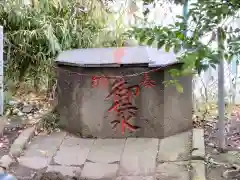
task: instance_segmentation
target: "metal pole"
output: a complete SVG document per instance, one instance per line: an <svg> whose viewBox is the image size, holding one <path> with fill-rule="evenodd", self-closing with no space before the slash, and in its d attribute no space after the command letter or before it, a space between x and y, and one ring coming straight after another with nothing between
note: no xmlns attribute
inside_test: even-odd
<svg viewBox="0 0 240 180"><path fill-rule="evenodd" d="M186 28L184 32L185 37L187 34L187 28L188 14L188 4L189 0L185 0L184 3L183 9L183 13L184 21Z"/></svg>
<svg viewBox="0 0 240 180"><path fill-rule="evenodd" d="M232 104L235 105L236 101L237 87L238 70L238 60L239 62L238 58L239 60L239 55L236 55L234 62L233 60L233 64L234 70L233 68L234 74L234 81L232 82L233 84L233 91L232 89L233 93L231 94L233 94L232 99Z"/></svg>
<svg viewBox="0 0 240 180"><path fill-rule="evenodd" d="M218 34L217 38L218 42L219 62L218 69L218 113L219 117L217 126L218 128L218 145L220 150L223 150L225 147L225 110L224 91L224 63L223 52L223 48L224 42L222 36L222 31L223 31L219 26L218 30L217 34Z"/></svg>
<svg viewBox="0 0 240 180"><path fill-rule="evenodd" d="M3 39L3 28L4 27L0 26L0 116L3 116L4 108L4 96L3 85L4 87L3 79L4 81L3 74L3 65L4 67L3 58L3 44L4 46Z"/></svg>

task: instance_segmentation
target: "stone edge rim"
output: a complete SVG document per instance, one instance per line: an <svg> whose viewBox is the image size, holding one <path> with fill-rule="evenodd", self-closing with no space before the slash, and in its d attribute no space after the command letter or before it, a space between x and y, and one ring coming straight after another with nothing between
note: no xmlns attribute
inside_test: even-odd
<svg viewBox="0 0 240 180"><path fill-rule="evenodd" d="M205 148L204 133L204 129L200 128L193 128L192 133L192 148L190 166L191 164L191 173L190 171L191 176L190 180L206 180L206 176L205 161Z"/></svg>
<svg viewBox="0 0 240 180"><path fill-rule="evenodd" d="M10 150L8 154L1 157L0 160L0 172L6 172L13 163L17 163L18 165L18 159L26 146L32 139L35 135L35 131L39 129L41 125L41 121L43 117L52 111L52 109L47 111L40 116L35 119L37 119L35 124L23 130L14 141L10 148L9 148ZM16 143L26 130L29 130L27 129L31 129L27 135L26 137L27 141L22 141L21 144L19 143L16 144ZM16 146L16 145L20 147L15 153L16 153L16 155L12 154L11 151L12 146ZM7 161L6 163L6 159L9 159L8 163Z"/></svg>

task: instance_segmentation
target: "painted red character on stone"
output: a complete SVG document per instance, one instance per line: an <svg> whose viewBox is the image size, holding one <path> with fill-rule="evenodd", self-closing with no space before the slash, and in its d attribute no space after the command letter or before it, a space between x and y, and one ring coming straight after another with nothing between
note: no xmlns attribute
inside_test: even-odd
<svg viewBox="0 0 240 180"><path fill-rule="evenodd" d="M146 88L150 88L156 86L156 84L154 80L151 80L148 74L149 73L144 73L144 75L143 79L140 83L140 85L146 87Z"/></svg>
<svg viewBox="0 0 240 180"><path fill-rule="evenodd" d="M136 86L138 85L128 87L126 81L122 78L120 79L116 79L113 83L110 94L105 98L107 99L112 96L113 96L114 100L114 102L112 106L108 109L108 112L115 111L117 114L117 119L112 121L111 124L113 124L113 128L116 128L117 125L121 123L121 129L123 136L126 128L132 131L139 129L139 127L133 125L128 122L131 119L136 116L136 113L138 109L132 103L130 97L133 93L136 97L139 93L139 86Z"/></svg>
<svg viewBox="0 0 240 180"><path fill-rule="evenodd" d="M99 86L104 87L108 87L108 79L106 77L102 76L92 76L92 88L95 88Z"/></svg>

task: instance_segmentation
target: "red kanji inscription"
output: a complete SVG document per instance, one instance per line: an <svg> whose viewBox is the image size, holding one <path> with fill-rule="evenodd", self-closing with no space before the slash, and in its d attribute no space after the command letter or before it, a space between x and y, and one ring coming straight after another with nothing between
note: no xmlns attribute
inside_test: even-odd
<svg viewBox="0 0 240 180"><path fill-rule="evenodd" d="M156 86L156 84L154 80L151 80L148 74L149 73L144 73L144 75L143 79L140 83L140 85L144 86L144 87L148 88Z"/></svg>
<svg viewBox="0 0 240 180"><path fill-rule="evenodd" d="M108 79L106 77L102 76L92 76L92 83L91 83L93 88L95 88L99 86L99 85L103 87L108 87Z"/></svg>
<svg viewBox="0 0 240 180"><path fill-rule="evenodd" d="M131 131L135 131L140 128L138 126L134 126L128 122L131 118L135 117L137 112L138 108L133 105L130 98L133 93L137 97L139 93L139 86L137 85L131 86L127 86L127 82L122 78L120 79L116 79L113 83L110 94L105 98L107 99L112 96L114 97L114 102L112 106L108 109L108 113L114 110L117 114L118 119L111 122L112 125L113 123L113 128L114 128L118 127L116 126L121 123L121 129L123 135L125 131L125 127Z"/></svg>

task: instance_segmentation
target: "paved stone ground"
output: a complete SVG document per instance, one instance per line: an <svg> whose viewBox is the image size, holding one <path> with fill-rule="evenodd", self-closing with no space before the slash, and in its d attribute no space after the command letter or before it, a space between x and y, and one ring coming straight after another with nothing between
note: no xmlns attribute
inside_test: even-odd
<svg viewBox="0 0 240 180"><path fill-rule="evenodd" d="M117 139L83 139L75 137L63 132L54 133L48 136L46 135L38 135L29 145L25 151L23 156L20 157L18 165L12 167L11 169L19 179L32 179L33 172L40 171L60 171L63 175L76 176L80 176L84 179L91 180L189 180L189 165L192 137L192 132L190 131L160 140L151 138L139 138Z"/></svg>

